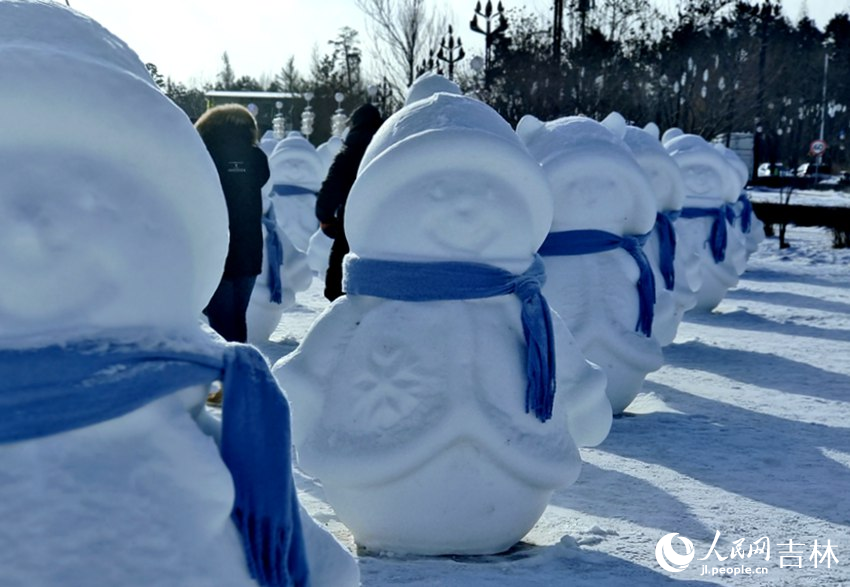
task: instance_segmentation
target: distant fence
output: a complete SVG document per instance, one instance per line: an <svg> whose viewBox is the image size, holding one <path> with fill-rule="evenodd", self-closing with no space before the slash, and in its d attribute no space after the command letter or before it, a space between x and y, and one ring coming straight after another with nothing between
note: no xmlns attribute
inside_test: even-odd
<svg viewBox="0 0 850 587"><path fill-rule="evenodd" d="M757 186L777 190L780 196L780 202L775 203L761 202L752 202L754 213L765 225L766 234L774 235L774 226L778 227L781 248L786 248L785 229L788 224L799 226L816 226L828 228L833 231L833 245L837 248L850 247L850 207L800 205L791 203L791 196L796 189L811 189L818 179L811 177L762 177L751 182L750 186Z"/></svg>

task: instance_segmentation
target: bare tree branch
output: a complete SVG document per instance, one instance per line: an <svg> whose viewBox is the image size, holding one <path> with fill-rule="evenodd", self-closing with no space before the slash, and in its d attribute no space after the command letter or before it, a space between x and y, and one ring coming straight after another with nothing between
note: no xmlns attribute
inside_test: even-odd
<svg viewBox="0 0 850 587"><path fill-rule="evenodd" d="M374 45L372 52L383 74L398 93L411 84L415 78L417 66L425 57L430 49L436 47L442 29L444 29L447 18L436 11L428 9L426 0L355 0L355 3L367 18L369 22L367 26Z"/></svg>

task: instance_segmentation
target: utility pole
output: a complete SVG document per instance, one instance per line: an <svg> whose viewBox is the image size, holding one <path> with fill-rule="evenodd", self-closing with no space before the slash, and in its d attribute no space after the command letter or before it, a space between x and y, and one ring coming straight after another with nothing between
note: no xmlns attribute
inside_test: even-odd
<svg viewBox="0 0 850 587"><path fill-rule="evenodd" d="M553 28L553 59L558 67L560 66L561 58L561 53L563 30L563 0L555 0L554 3Z"/></svg>

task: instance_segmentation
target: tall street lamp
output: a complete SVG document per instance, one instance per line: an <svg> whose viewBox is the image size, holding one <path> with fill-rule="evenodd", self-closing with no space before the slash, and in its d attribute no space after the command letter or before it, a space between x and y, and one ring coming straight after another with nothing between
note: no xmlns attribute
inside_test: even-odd
<svg viewBox="0 0 850 587"><path fill-rule="evenodd" d="M824 41L824 46L825 50L824 57L824 69L822 91L821 119L819 139L823 143L825 132L825 121L827 106L827 86L828 76L829 50L834 43L834 39L830 37ZM820 151L816 157L815 168L816 173L820 173L823 157L823 153Z"/></svg>

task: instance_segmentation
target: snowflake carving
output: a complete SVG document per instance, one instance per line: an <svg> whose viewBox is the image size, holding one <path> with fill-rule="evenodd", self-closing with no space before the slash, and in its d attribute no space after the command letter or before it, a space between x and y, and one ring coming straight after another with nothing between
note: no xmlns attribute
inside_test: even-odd
<svg viewBox="0 0 850 587"><path fill-rule="evenodd" d="M384 343L375 346L367 356L366 364L353 381L354 401L351 410L352 420L360 427L381 430L387 430L413 414L423 403L429 394L427 385L423 385L423 380L429 377L428 372L421 368L421 362L417 353L409 345Z"/></svg>

